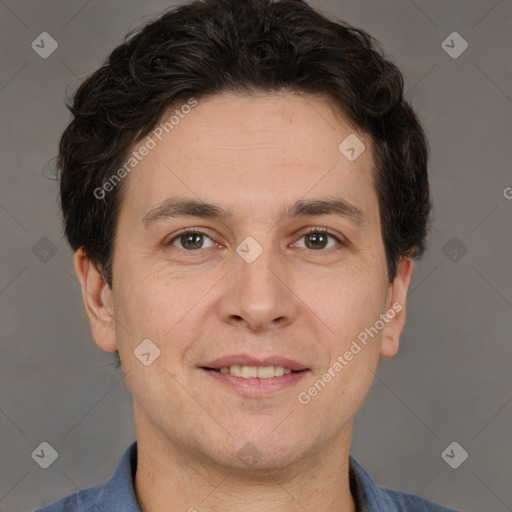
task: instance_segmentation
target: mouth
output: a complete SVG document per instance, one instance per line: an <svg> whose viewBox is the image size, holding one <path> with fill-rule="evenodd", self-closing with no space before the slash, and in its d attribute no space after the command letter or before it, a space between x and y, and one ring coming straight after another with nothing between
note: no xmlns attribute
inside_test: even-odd
<svg viewBox="0 0 512 512"><path fill-rule="evenodd" d="M200 368L213 382L218 383L221 388L230 392L235 392L236 394L245 398L269 398L277 396L283 391L294 386L306 376L311 371L308 369L292 370L291 368L280 366L252 366L232 365L230 366L222 366L218 368L206 366Z"/></svg>
<svg viewBox="0 0 512 512"><path fill-rule="evenodd" d="M299 373L307 371L307 369L295 370L281 366L251 366L234 365L230 366L226 366L218 368L214 368L202 367L203 369L225 374L227 374L245 379L269 379L289 375L293 373Z"/></svg>

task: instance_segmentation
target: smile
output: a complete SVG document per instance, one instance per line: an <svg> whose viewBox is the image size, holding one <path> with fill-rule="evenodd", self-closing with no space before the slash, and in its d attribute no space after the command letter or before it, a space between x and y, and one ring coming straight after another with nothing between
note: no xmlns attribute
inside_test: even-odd
<svg viewBox="0 0 512 512"><path fill-rule="evenodd" d="M269 366L259 367L234 365L229 367L213 368L204 367L200 369L225 388L235 392L244 397L259 398L270 397L287 388L295 385L307 375L311 371L307 369L295 371L281 366Z"/></svg>
<svg viewBox="0 0 512 512"><path fill-rule="evenodd" d="M249 366L233 365L211 370L213 370L222 373L228 373L233 376L247 379L252 378L266 379L276 377L280 377L292 373L291 369L280 366L261 366L263 367Z"/></svg>

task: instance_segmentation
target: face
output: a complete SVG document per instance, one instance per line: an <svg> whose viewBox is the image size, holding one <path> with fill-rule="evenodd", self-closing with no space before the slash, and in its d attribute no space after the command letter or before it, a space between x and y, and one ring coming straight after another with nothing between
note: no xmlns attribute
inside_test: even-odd
<svg viewBox="0 0 512 512"><path fill-rule="evenodd" d="M373 185L371 140L348 123L328 98L287 94L246 96L225 94L202 100L170 130L153 137L155 144L125 179L113 259L113 288L111 292L78 252L75 265L82 282L89 287L88 301L97 300L88 310L96 343L106 351L118 349L133 398L138 437L149 436L224 466L244 467L243 454L258 456L258 468L280 468L349 442L353 418L370 388L379 356L393 356L405 318L405 296L411 273L410 260L404 260L394 283L388 283L377 196ZM356 136L366 149L354 160L339 145L349 135ZM146 138L134 150L148 143Z"/></svg>

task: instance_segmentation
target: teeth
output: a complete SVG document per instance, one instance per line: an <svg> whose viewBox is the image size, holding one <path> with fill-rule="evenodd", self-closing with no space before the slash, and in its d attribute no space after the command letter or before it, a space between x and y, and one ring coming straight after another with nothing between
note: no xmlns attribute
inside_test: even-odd
<svg viewBox="0 0 512 512"><path fill-rule="evenodd" d="M256 367L243 366L241 367L240 368L241 372L241 376L244 378L257 378L258 376L258 368Z"/></svg>
<svg viewBox="0 0 512 512"><path fill-rule="evenodd" d="M234 376L245 378L259 378L263 379L277 377L292 373L290 369L279 366L255 367L234 365L230 367L223 367L218 370L222 373L229 373Z"/></svg>

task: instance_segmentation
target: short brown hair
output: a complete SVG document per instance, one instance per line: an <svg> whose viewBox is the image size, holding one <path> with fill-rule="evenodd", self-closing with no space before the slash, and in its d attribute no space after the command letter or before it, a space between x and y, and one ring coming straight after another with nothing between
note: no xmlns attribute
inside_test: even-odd
<svg viewBox="0 0 512 512"><path fill-rule="evenodd" d="M113 50L105 64L82 83L68 107L74 117L61 137L58 164L60 172L60 196L66 236L73 250L82 248L104 277L109 287L113 285L112 262L116 223L123 190L122 183L99 200L94 193L123 164L131 148L153 130L168 107L193 97L199 99L225 91L239 92L288 90L299 93L326 94L346 113L352 123L371 136L375 166L374 181L378 197L389 282L394 281L401 256L419 257L425 249L431 203L427 173L428 143L418 119L403 95L403 78L397 67L385 58L378 42L365 32L342 21L331 21L301 0L195 0L188 4L174 8L126 37L125 42Z"/></svg>

